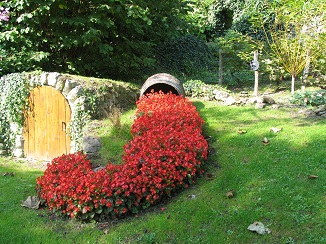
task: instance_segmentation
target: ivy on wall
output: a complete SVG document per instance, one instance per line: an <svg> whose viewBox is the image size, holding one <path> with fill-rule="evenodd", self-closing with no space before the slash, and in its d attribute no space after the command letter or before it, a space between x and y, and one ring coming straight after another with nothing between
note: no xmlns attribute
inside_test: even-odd
<svg viewBox="0 0 326 244"><path fill-rule="evenodd" d="M9 154L13 149L15 143L15 139L19 131L12 130L11 126L15 125L18 127L23 127L24 120L23 111L27 111L29 105L28 100L29 92L33 89L33 85L28 82L28 75L25 73L13 73L1 78L0 87L0 127L0 140L3 144L4 148Z"/></svg>
<svg viewBox="0 0 326 244"><path fill-rule="evenodd" d="M90 113L89 111L85 109L84 98L85 97L80 97L76 103L75 101L75 109L72 110L72 115L68 127L69 134L72 142L72 149L74 152L82 150L83 138L83 129L86 125L90 118Z"/></svg>

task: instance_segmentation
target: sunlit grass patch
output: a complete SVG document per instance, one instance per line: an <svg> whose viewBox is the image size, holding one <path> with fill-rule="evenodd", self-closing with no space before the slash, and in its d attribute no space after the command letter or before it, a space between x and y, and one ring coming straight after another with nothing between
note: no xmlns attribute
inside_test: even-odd
<svg viewBox="0 0 326 244"><path fill-rule="evenodd" d="M107 223L85 223L57 218L43 210L31 210L20 207L20 201L35 193L35 178L43 173L41 171L25 168L23 164L16 164L12 160L0 159L0 243L89 243L241 243L326 243L326 237L324 233L326 220L325 202L326 154L326 119L308 118L298 114L296 110L291 108L257 110L252 107L225 107L213 102L195 102L196 105L205 121L204 132L208 137L212 150L205 171L213 176L208 179L204 176L188 189L138 215ZM103 121L104 125L97 132L103 141L103 147L108 154L106 158L118 161L123 151L122 145L129 140L129 128L133 120L134 110L122 114L122 126L125 125L126 130L114 131L109 121ZM246 228L255 221L261 221L271 230L270 234L260 235L251 232ZM14 177L1 175L5 172L16 172ZM225 193L234 190L234 197L228 198ZM283 128L276 133L271 131L271 127ZM265 136L270 140L266 146L262 142ZM247 133L239 134L238 129L243 129ZM318 178L310 178L311 174Z"/></svg>

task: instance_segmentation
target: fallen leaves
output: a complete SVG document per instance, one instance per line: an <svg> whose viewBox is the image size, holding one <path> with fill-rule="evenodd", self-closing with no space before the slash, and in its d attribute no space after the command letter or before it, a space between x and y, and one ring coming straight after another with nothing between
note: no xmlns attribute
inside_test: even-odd
<svg viewBox="0 0 326 244"><path fill-rule="evenodd" d="M188 198L189 199L193 200L194 199L196 198L196 195L192 194L193 195L189 195Z"/></svg>
<svg viewBox="0 0 326 244"><path fill-rule="evenodd" d="M265 145L268 145L269 143L269 139L267 137L264 137L263 141L262 139L262 143Z"/></svg>
<svg viewBox="0 0 326 244"><path fill-rule="evenodd" d="M270 130L275 133L277 133L283 130L281 129L283 128L280 128L272 127Z"/></svg>
<svg viewBox="0 0 326 244"><path fill-rule="evenodd" d="M255 232L261 235L263 235L267 233L268 234L272 233L271 232L269 228L265 227L263 223L256 221L255 222L249 225L247 229L253 232Z"/></svg>
<svg viewBox="0 0 326 244"><path fill-rule="evenodd" d="M1 175L3 176L9 176L14 177L15 175L15 173L13 172L6 172Z"/></svg>
<svg viewBox="0 0 326 244"><path fill-rule="evenodd" d="M319 177L316 175L309 175L308 178L311 179L317 179Z"/></svg>
<svg viewBox="0 0 326 244"><path fill-rule="evenodd" d="M205 179L208 180L213 180L214 179L214 175L210 173L208 173L205 175Z"/></svg>
<svg viewBox="0 0 326 244"><path fill-rule="evenodd" d="M229 198L233 198L235 195L235 191L234 190L230 190L226 193L226 197Z"/></svg>
<svg viewBox="0 0 326 244"><path fill-rule="evenodd" d="M241 135L242 134L246 134L248 132L246 130L240 129L236 132Z"/></svg>

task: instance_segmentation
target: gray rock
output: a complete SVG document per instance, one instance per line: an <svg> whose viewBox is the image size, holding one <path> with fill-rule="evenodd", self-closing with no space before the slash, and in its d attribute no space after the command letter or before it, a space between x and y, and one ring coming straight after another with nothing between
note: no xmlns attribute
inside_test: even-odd
<svg viewBox="0 0 326 244"><path fill-rule="evenodd" d="M275 101L272 97L265 95L263 97L263 102L269 104L275 104Z"/></svg>
<svg viewBox="0 0 326 244"><path fill-rule="evenodd" d="M324 111L322 111L317 114L318 115L324 117L326 116L326 110Z"/></svg>
<svg viewBox="0 0 326 244"><path fill-rule="evenodd" d="M97 159L101 158L100 157L100 156L99 152L96 152L92 153L88 153L86 154L86 158L91 161Z"/></svg>
<svg viewBox="0 0 326 244"><path fill-rule="evenodd" d="M259 97L251 97L253 98L249 98L248 101L249 104L262 103L265 101L261 98Z"/></svg>
<svg viewBox="0 0 326 244"><path fill-rule="evenodd" d="M56 84L56 88L55 86L56 90L57 90L61 92L63 91L65 84L65 80L61 77L63 76L59 76L59 79L58 77Z"/></svg>
<svg viewBox="0 0 326 244"><path fill-rule="evenodd" d="M301 110L297 113L305 115L306 116L315 116L316 114L313 110L309 109L305 109Z"/></svg>
<svg viewBox="0 0 326 244"><path fill-rule="evenodd" d="M58 77L62 75L61 74L57 72L52 72L48 73L48 78L47 76L48 84L49 85L55 87L57 82Z"/></svg>
<svg viewBox="0 0 326 244"><path fill-rule="evenodd" d="M13 151L13 155L18 158L20 158L24 157L24 153L23 149L19 148L15 148Z"/></svg>
<svg viewBox="0 0 326 244"><path fill-rule="evenodd" d="M316 114L326 111L326 105L322 105L320 106L316 109L314 111Z"/></svg>
<svg viewBox="0 0 326 244"><path fill-rule="evenodd" d="M76 100L76 99L82 95L83 90L82 86L78 86L76 87L71 90L70 91L67 96L67 99L72 102Z"/></svg>
<svg viewBox="0 0 326 244"><path fill-rule="evenodd" d="M39 83L40 81L40 84L42 84L46 85L47 83L47 81L48 73L44 72L40 75Z"/></svg>
<svg viewBox="0 0 326 244"><path fill-rule="evenodd" d="M270 107L273 109L278 109L282 106L278 104L274 104Z"/></svg>
<svg viewBox="0 0 326 244"><path fill-rule="evenodd" d="M93 153L98 152L101 147L101 142L99 138L94 137L90 136L86 136L83 141L83 151L86 153Z"/></svg>
<svg viewBox="0 0 326 244"><path fill-rule="evenodd" d="M264 103L256 103L255 108L256 109L262 109L266 107L266 104Z"/></svg>
<svg viewBox="0 0 326 244"><path fill-rule="evenodd" d="M97 171L101 170L106 168L103 166L97 166L99 167L96 167L92 170L95 172L99 172Z"/></svg>
<svg viewBox="0 0 326 244"><path fill-rule="evenodd" d="M218 101L224 101L230 96L229 93L224 91L214 90L213 93L214 94L214 98Z"/></svg>
<svg viewBox="0 0 326 244"><path fill-rule="evenodd" d="M24 147L24 137L20 135L19 134L16 138L15 143L15 148L16 148L20 149Z"/></svg>
<svg viewBox="0 0 326 244"><path fill-rule="evenodd" d="M248 103L248 99L246 98L242 98L238 100L237 100L236 104L239 105L246 105Z"/></svg>
<svg viewBox="0 0 326 244"><path fill-rule="evenodd" d="M72 80L66 80L65 83L62 93L63 93L63 95L67 96L71 90L79 85L80 84L76 81Z"/></svg>
<svg viewBox="0 0 326 244"><path fill-rule="evenodd" d="M229 106L236 104L236 100L231 96L229 96L229 98L228 96L224 102L224 105Z"/></svg>
<svg viewBox="0 0 326 244"><path fill-rule="evenodd" d="M28 198L24 201L21 203L21 206L33 209L38 209L41 203L41 201L38 196L28 196Z"/></svg>

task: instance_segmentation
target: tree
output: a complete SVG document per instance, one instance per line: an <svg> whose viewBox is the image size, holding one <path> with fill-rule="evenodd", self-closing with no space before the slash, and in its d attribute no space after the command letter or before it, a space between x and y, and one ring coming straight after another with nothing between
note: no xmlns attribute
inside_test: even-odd
<svg viewBox="0 0 326 244"><path fill-rule="evenodd" d="M262 29L265 36L264 40L267 44L268 49L267 52L271 51L271 56L274 56L276 61L292 76L291 91L292 95L294 93L295 81L299 75L312 60L316 60L320 55L319 45L321 44L321 32L316 32L316 28L309 27L306 23L308 18L310 20L316 19L320 20L321 13L320 10L325 9L325 5L321 7L317 4L320 0L304 2L305 1L300 1L286 0L281 6L273 2L269 5L266 12L260 11L261 14L252 18L252 22L256 24L259 23L257 33L261 33ZM316 24L318 22L317 27L324 26L320 21L315 21ZM318 7L318 11L314 10ZM261 13L268 13L267 15Z"/></svg>
<svg viewBox="0 0 326 244"><path fill-rule="evenodd" d="M143 72L148 68L152 68L155 63L153 47L168 38L182 34L182 30L186 30L184 16L189 10L187 1L168 0L161 2L138 0L87 0L83 1L75 0L68 1L62 0L5 0L0 3L1 7L9 10L9 20L0 24L0 65L3 69L0 74L35 69L41 69L49 71L55 71L94 76L117 78L129 78Z"/></svg>

